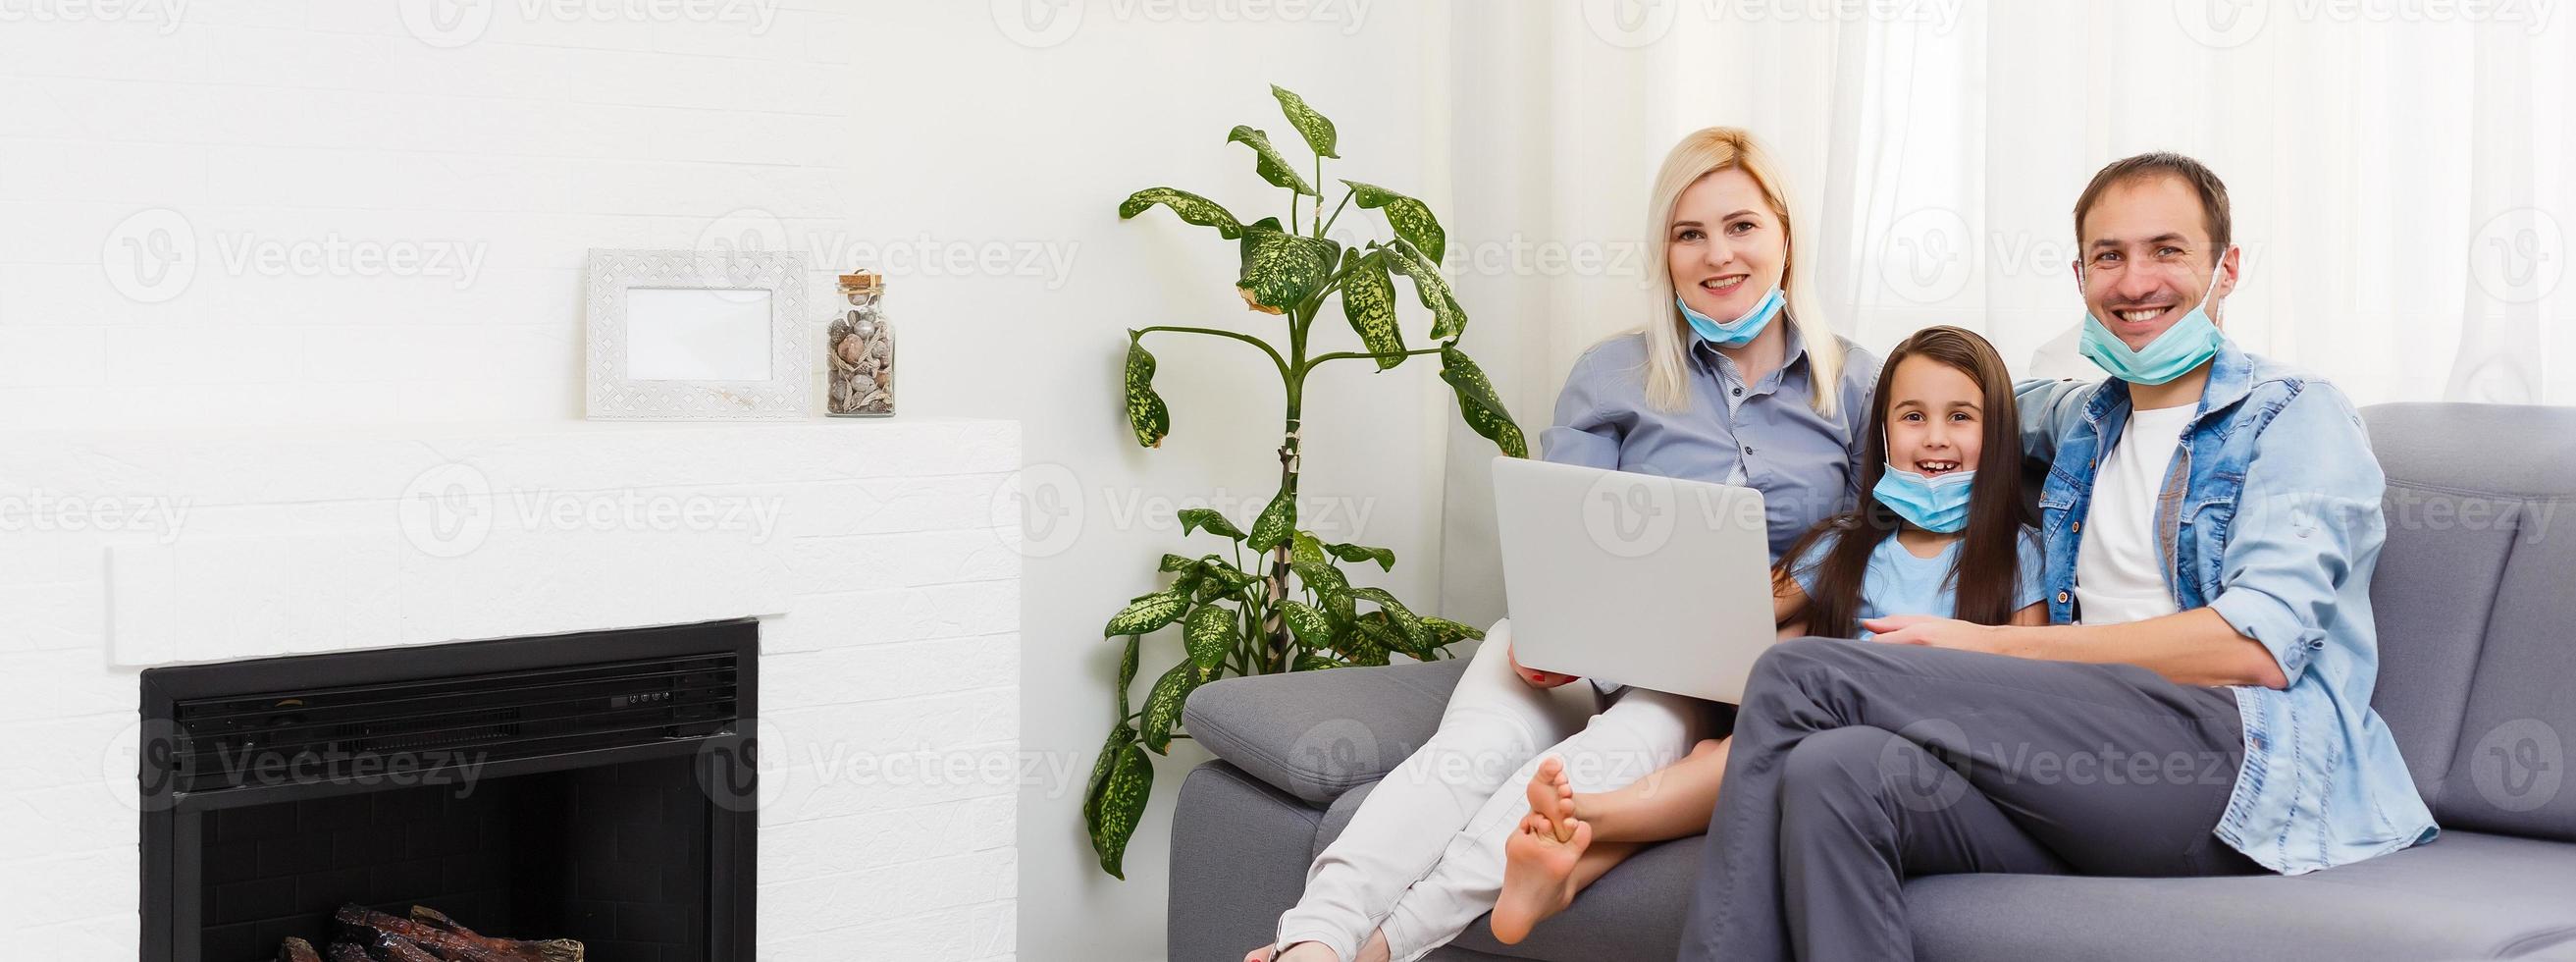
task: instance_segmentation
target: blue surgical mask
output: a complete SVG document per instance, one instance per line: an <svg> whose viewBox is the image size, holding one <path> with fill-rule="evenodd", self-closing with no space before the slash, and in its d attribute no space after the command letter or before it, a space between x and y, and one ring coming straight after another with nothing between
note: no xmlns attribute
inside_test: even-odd
<svg viewBox="0 0 2576 962"><path fill-rule="evenodd" d="M1675 302L1691 327L1698 336L1716 346L1731 348L1742 347L1752 342L1785 307L1785 297L1782 288L1776 285L1744 315L1731 322L1720 322L1693 309L1677 294Z"/></svg>
<svg viewBox="0 0 2576 962"><path fill-rule="evenodd" d="M2226 339L2205 311L2215 292L2217 275L2215 267L2202 302L2141 350L2132 350L2088 311L2081 336L2079 353L2118 379L2135 384L2160 385L2173 381L2213 358Z"/></svg>
<svg viewBox="0 0 2576 962"><path fill-rule="evenodd" d="M1961 470L1933 477L1897 468L1891 457L1873 490L1875 498L1911 524L1928 531L1945 534L1961 532L1967 525L1975 470Z"/></svg>

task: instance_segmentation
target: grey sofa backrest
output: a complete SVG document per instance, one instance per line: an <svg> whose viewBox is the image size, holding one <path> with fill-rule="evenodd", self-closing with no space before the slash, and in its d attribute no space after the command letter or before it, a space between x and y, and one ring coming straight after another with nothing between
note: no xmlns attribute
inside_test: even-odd
<svg viewBox="0 0 2576 962"><path fill-rule="evenodd" d="M2420 790L2443 827L2576 841L2576 780L2565 771L2576 743L2576 408L2447 404L2380 404L2362 413L2386 477L2388 538L2371 587L2382 662L2373 702L2402 749Z"/></svg>

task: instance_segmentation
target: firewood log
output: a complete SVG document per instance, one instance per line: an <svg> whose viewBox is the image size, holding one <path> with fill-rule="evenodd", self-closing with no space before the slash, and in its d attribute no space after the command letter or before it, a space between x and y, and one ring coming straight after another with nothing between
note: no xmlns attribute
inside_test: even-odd
<svg viewBox="0 0 2576 962"><path fill-rule="evenodd" d="M434 908L421 905L413 905L410 910L410 917L415 921L432 926L469 939L480 939L482 936Z"/></svg>
<svg viewBox="0 0 2576 962"><path fill-rule="evenodd" d="M310 943L303 939L289 936L283 940L277 957L280 962L322 962Z"/></svg>
<svg viewBox="0 0 2576 962"><path fill-rule="evenodd" d="M376 954L385 962L440 962L440 958L401 936L387 933L379 936L374 943Z"/></svg>
<svg viewBox="0 0 2576 962"><path fill-rule="evenodd" d="M393 934L431 952L447 962L584 962L585 950L581 943L571 940L524 941L463 934L410 918L400 917L349 904L335 913L335 919L356 938L373 943L379 935Z"/></svg>
<svg viewBox="0 0 2576 962"><path fill-rule="evenodd" d="M487 948L512 954L529 962L584 962L586 950L582 943L572 940L521 941L495 938L480 934L437 909L415 904L409 912L413 920L473 941Z"/></svg>
<svg viewBox="0 0 2576 962"><path fill-rule="evenodd" d="M328 962L375 962L362 945L344 941L335 941L330 945L327 955Z"/></svg>

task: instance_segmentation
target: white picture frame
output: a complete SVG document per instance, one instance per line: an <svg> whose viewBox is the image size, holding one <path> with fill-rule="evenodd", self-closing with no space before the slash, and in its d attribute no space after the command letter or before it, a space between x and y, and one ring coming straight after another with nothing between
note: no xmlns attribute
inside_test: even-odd
<svg viewBox="0 0 2576 962"><path fill-rule="evenodd" d="M590 248L586 276L586 415L592 419L629 420L769 419L810 417L812 384L805 335L810 333L807 267L802 253L793 251L705 251Z"/></svg>

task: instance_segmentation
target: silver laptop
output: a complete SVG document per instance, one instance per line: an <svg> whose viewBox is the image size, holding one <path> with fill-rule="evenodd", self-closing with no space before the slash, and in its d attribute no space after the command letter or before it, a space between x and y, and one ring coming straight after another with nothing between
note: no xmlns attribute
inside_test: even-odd
<svg viewBox="0 0 2576 962"><path fill-rule="evenodd" d="M1718 701L1739 703L1754 660L1776 640L1763 495L1755 489L1499 456L1493 464L1497 520L1515 659L1530 668Z"/></svg>

